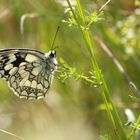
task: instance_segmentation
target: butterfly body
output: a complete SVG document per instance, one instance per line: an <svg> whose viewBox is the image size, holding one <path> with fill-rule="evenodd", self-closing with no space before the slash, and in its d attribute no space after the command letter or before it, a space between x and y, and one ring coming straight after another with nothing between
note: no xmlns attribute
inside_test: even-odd
<svg viewBox="0 0 140 140"><path fill-rule="evenodd" d="M53 78L53 74L57 68L56 52L54 51L49 51L49 52L45 54L41 52L35 50L25 49L6 49L4 50L0 50L0 77L8 81L9 87L13 90L15 94L21 98L32 99L37 99L44 98L50 87Z"/></svg>

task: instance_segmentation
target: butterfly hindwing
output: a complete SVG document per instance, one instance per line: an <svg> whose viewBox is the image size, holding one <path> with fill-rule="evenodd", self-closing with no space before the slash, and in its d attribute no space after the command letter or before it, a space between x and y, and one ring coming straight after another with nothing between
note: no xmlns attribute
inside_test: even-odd
<svg viewBox="0 0 140 140"><path fill-rule="evenodd" d="M17 51L17 50L12 52L10 51L4 51L3 54L1 50L0 55L0 76L8 81L9 87L13 90L15 94L21 98L32 99L37 99L45 97L45 96L48 91L49 90L52 79L52 73L51 69L48 68L51 66L47 65L51 62L47 62L48 60L45 61L44 56L38 52L33 51L33 53L30 51L29 53L27 50L23 51ZM37 56L42 56L42 58L40 57Z"/></svg>

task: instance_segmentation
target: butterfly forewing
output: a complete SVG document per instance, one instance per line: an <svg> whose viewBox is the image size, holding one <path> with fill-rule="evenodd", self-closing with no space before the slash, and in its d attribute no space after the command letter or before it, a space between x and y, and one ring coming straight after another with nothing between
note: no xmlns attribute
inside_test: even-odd
<svg viewBox="0 0 140 140"><path fill-rule="evenodd" d="M42 53L34 50L22 49L16 50L18 49L10 49L8 50L4 50L0 51L0 77L1 77L7 80L10 88L14 91L15 94L21 98L32 99L37 99L45 97L45 96L48 91L49 90L52 79L52 69L50 66L51 62L52 61L48 58Z"/></svg>

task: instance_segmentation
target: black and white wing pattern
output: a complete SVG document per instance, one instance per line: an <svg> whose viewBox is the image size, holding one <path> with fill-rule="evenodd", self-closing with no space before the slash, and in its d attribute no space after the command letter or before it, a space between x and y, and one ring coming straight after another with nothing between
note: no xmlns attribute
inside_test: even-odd
<svg viewBox="0 0 140 140"><path fill-rule="evenodd" d="M50 87L53 78L53 74L57 67L56 53L54 50L49 52L45 54L41 52L35 50L25 49L6 49L4 50L0 50L0 77L4 79L8 82L9 86L14 92L15 94L21 98L32 99L37 99L44 98Z"/></svg>

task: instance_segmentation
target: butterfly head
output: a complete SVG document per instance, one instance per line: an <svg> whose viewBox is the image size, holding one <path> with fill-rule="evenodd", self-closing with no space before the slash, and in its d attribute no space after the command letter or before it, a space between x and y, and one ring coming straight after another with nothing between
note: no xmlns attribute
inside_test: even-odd
<svg viewBox="0 0 140 140"><path fill-rule="evenodd" d="M50 58L56 58L56 51L55 50L51 50L50 53L49 57L50 55Z"/></svg>
<svg viewBox="0 0 140 140"><path fill-rule="evenodd" d="M57 63L58 65L56 57L56 51L54 50L50 50L49 52L44 55L47 57L47 63L49 63L49 65L52 69L56 70L57 68Z"/></svg>

